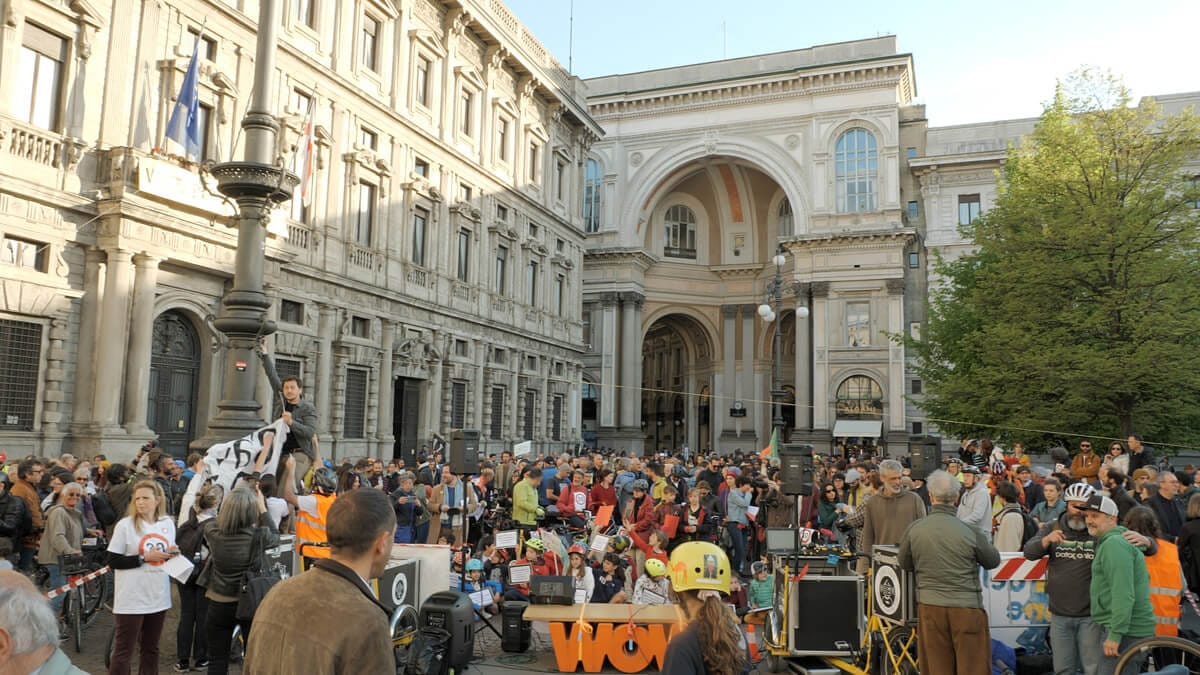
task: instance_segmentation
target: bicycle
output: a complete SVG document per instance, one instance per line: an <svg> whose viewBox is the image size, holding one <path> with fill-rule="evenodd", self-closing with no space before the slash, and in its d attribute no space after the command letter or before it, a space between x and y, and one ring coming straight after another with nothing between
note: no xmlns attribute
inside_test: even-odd
<svg viewBox="0 0 1200 675"><path fill-rule="evenodd" d="M1171 636L1152 636L1133 643L1120 654L1114 670L1118 674L1122 673L1126 667L1142 661L1137 672L1159 672L1200 673L1200 645L1187 639ZM1166 670L1175 665L1173 671Z"/></svg>
<svg viewBox="0 0 1200 675"><path fill-rule="evenodd" d="M99 580L108 574L101 574L92 579L85 579L100 570L82 554L65 554L59 556L60 569L71 586L65 593L62 614L68 629L73 636L76 653L82 653L83 633L86 626L90 626L95 616L103 605L103 582ZM85 585L95 582L90 593L85 590Z"/></svg>

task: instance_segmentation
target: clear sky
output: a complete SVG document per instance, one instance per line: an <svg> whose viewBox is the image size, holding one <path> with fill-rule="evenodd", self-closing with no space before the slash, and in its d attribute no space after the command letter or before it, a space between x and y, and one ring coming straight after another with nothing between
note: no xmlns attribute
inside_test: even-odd
<svg viewBox="0 0 1200 675"><path fill-rule="evenodd" d="M1135 96L1200 90L1200 0L1010 0L1006 2L862 0L849 3L803 0L574 0L573 72L584 78L787 50L889 34L896 35L899 51L913 54L919 101L927 104L927 114L933 126L1037 116L1052 95L1056 80L1085 65L1109 69L1122 78ZM507 4L566 68L569 59L571 0L506 0Z"/></svg>

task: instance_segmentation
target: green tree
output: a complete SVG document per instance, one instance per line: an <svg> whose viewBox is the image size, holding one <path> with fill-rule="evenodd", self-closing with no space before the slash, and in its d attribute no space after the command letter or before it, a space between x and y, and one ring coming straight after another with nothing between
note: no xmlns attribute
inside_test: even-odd
<svg viewBox="0 0 1200 675"><path fill-rule="evenodd" d="M1032 134L1008 153L994 207L962 231L976 243L976 251L954 261L940 261L935 269L945 282L932 295L922 340L908 342L927 390L920 404L929 417L957 421L936 423L947 433L1047 442L1057 435L1012 431L1016 428L1122 437L1138 431L1157 443L1193 443L1200 438L1200 213L1200 192L1188 163L1200 161L1200 120L1189 111L1169 115L1149 99L1134 105L1126 88L1116 79L1083 71L1060 84Z"/></svg>

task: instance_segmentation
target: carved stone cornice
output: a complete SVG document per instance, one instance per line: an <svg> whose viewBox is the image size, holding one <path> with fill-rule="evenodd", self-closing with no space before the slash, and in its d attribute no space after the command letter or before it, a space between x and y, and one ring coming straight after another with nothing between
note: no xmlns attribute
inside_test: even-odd
<svg viewBox="0 0 1200 675"><path fill-rule="evenodd" d="M721 306L721 313L723 318L736 318L740 305L734 304L726 304Z"/></svg>
<svg viewBox="0 0 1200 675"><path fill-rule="evenodd" d="M618 303L619 297L618 293L614 292L606 292L601 294L601 306L608 307L614 306Z"/></svg>
<svg viewBox="0 0 1200 675"><path fill-rule="evenodd" d="M793 295L798 298L807 298L811 290L812 284L811 282L794 281L791 285L791 290Z"/></svg>
<svg viewBox="0 0 1200 675"><path fill-rule="evenodd" d="M619 294L622 304L632 304L635 309L641 307L645 301L645 296L643 293L634 291L624 291Z"/></svg>
<svg viewBox="0 0 1200 675"><path fill-rule="evenodd" d="M812 233L791 238L785 244L789 251L828 247L851 248L877 248L883 245L905 245L916 237L916 231L911 228L897 228L886 230L876 230Z"/></svg>
<svg viewBox="0 0 1200 675"><path fill-rule="evenodd" d="M830 282L824 281L820 281L816 282L812 282L811 287L812 296L815 298L826 298L829 296L830 288Z"/></svg>
<svg viewBox="0 0 1200 675"><path fill-rule="evenodd" d="M586 265L634 264L640 266L643 272L658 261L640 248L615 248L587 249L584 253Z"/></svg>
<svg viewBox="0 0 1200 675"><path fill-rule="evenodd" d="M745 265L728 265L714 266L709 269L723 280L757 277L761 273L764 268L764 263L757 263Z"/></svg>

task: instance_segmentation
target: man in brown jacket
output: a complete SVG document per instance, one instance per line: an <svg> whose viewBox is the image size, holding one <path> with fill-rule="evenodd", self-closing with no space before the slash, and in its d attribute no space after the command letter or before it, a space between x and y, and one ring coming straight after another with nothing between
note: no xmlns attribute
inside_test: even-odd
<svg viewBox="0 0 1200 675"><path fill-rule="evenodd" d="M901 487L903 467L898 461L888 459L879 464L879 477L882 483L881 489L862 506L864 517L859 549L862 553L871 553L873 545L898 545L910 524L926 515L925 502L916 494ZM869 562L866 558L858 558L858 571L861 575L866 573Z"/></svg>
<svg viewBox="0 0 1200 675"><path fill-rule="evenodd" d="M36 485L41 481L44 470L44 465L34 460L27 459L19 463L17 469L17 480L13 481L11 489L11 494L23 500L31 515L33 527L33 532L22 539L18 567L24 571L32 571L34 559L38 551L40 534L44 529L44 521L41 508L41 500L38 496Z"/></svg>
<svg viewBox="0 0 1200 675"><path fill-rule="evenodd" d="M365 580L378 578L383 572L391 553L396 521L389 497L375 489L357 489L341 494L327 512L327 531L331 552L330 558L317 561L312 569L279 583L268 593L254 617L254 626L246 651L243 672L255 675L357 675L395 672L396 667L390 638L388 610L378 603Z"/></svg>

